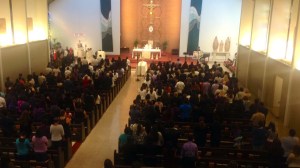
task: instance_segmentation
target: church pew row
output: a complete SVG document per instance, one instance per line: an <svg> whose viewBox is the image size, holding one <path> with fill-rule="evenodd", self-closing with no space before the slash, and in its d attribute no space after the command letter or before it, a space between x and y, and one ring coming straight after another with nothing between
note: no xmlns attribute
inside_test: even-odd
<svg viewBox="0 0 300 168"><path fill-rule="evenodd" d="M65 160L66 162L72 157L71 146L71 141L76 141L81 141L82 142L89 133L91 130L95 125L101 118L101 117L105 112L112 101L119 92L130 76L131 73L129 69L125 74L120 80L114 88L110 89L110 91L101 96L101 101L100 106L96 107L95 106L95 111L93 111L93 116L88 117L84 125L83 123L77 124L72 124L71 127L71 140L66 142L65 145L66 145L65 152L60 153L56 155L52 152L51 157L55 159L55 167L59 168L61 167L65 167L62 165L65 165ZM15 145L15 141L17 137L12 138L8 138L1 136L0 137L0 147L1 155L5 154L7 155L11 155L10 157L15 164L20 164L18 165L25 164L25 165L29 163L27 163L20 162L16 160L14 160L14 156L16 152ZM38 128L41 124L40 122L36 122L32 124L33 135L35 133ZM17 121L16 123L16 127L17 133L19 133L20 125ZM33 167L38 164L45 164L43 163L37 163L33 161L30 161L33 163L30 163ZM93 123L91 123L91 120L93 120ZM51 149L49 149L49 152L51 152ZM9 151L11 152L6 152Z"/></svg>
<svg viewBox="0 0 300 168"><path fill-rule="evenodd" d="M234 141L229 141L221 140L219 146L219 147L224 148L230 149L233 148L238 148L238 147L234 145L236 145ZM252 149L252 144L250 142L244 141L242 143L241 141L240 148L243 149ZM178 146L176 147L180 149L184 143L188 141L188 139L178 139L177 145ZM211 145L211 144L210 140L206 140L206 144L205 147L210 147Z"/></svg>
<svg viewBox="0 0 300 168"><path fill-rule="evenodd" d="M239 159L235 160L230 159L214 158L208 158L204 157L197 160L196 164L197 166L197 168L206 168L210 167L215 168L231 168L233 167L229 165L234 161L237 164L239 168L249 168L247 167L256 168L269 168L268 163L265 161L244 160Z"/></svg>
<svg viewBox="0 0 300 168"><path fill-rule="evenodd" d="M54 154L53 157L54 155L56 159L56 163L63 164L64 162L64 160L69 160L72 156L72 152L71 141L68 139L66 139L63 144L63 148L61 148L57 153L57 150L50 148L48 150L48 154ZM0 140L0 149L1 155L5 155L10 156L15 154L16 153L15 138L7 138L1 137ZM55 154L58 153L57 155Z"/></svg>
<svg viewBox="0 0 300 168"><path fill-rule="evenodd" d="M234 161L241 167L262 168L268 168L268 162L266 161L267 153L264 151L246 150L242 150L223 148L199 148L199 157L196 162L197 163L197 167L201 167L205 168L210 167L229 167L229 162ZM150 156L139 154L137 154L135 162L137 162L145 166L162 167L167 164L165 161L167 156L161 155L154 155ZM116 167L122 167L131 166L126 161L126 157L121 153L117 153L115 149L114 154L114 163ZM154 164L156 160L156 164L152 165L148 165L143 162L149 158L154 158ZM177 156L172 162L180 163L180 156Z"/></svg>
<svg viewBox="0 0 300 168"><path fill-rule="evenodd" d="M49 162L49 160L42 162L40 162L33 160L26 161L20 160L11 159L11 163L14 167L15 168L51 168L52 164L52 162Z"/></svg>
<svg viewBox="0 0 300 168"><path fill-rule="evenodd" d="M15 144L16 138L6 137L0 137L0 147L15 147Z"/></svg>
<svg viewBox="0 0 300 168"><path fill-rule="evenodd" d="M164 161L164 156L162 155L154 155L140 154L136 154L134 159L133 162L137 162L143 165L144 166L159 167L163 167ZM125 155L121 153L117 153L116 149L115 151L114 149L114 165L125 166L131 166L128 163L128 159Z"/></svg>
<svg viewBox="0 0 300 168"><path fill-rule="evenodd" d="M128 165L120 165L116 164L118 165L114 165L114 168L131 168L134 166ZM164 168L166 167L158 166L149 166L151 167L147 166L139 166L139 168Z"/></svg>
<svg viewBox="0 0 300 168"><path fill-rule="evenodd" d="M241 160L258 161L265 161L267 158L267 151L261 150L243 149L238 149L234 148L230 149L226 148L214 148L206 147L202 147L198 149L198 153L201 159L202 158L208 158L219 159L217 158L224 159Z"/></svg>
<svg viewBox="0 0 300 168"><path fill-rule="evenodd" d="M84 124L83 122L79 124L71 124L71 140L74 141L78 142L82 142L84 141L86 137L86 133Z"/></svg>
<svg viewBox="0 0 300 168"><path fill-rule="evenodd" d="M61 147L57 149L48 149L47 153L49 157L49 160L52 160L54 164L55 168L62 168L64 167L66 163L64 157L64 153ZM30 160L22 162L20 162L16 161L15 157L17 152L15 147L0 147L0 154L1 158L6 156L7 157L12 161L16 163L29 164L37 164L35 160ZM24 163L25 162L27 163Z"/></svg>

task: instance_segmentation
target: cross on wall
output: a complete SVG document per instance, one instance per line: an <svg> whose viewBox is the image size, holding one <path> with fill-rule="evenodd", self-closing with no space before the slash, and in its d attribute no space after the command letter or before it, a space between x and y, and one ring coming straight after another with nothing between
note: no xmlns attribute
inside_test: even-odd
<svg viewBox="0 0 300 168"><path fill-rule="evenodd" d="M153 24L153 14L152 16L153 12L153 11L155 8L160 6L160 4L154 4L154 1L153 0L149 0L149 3L147 4L143 4L143 6L148 8L150 12L149 11L150 17L150 24Z"/></svg>

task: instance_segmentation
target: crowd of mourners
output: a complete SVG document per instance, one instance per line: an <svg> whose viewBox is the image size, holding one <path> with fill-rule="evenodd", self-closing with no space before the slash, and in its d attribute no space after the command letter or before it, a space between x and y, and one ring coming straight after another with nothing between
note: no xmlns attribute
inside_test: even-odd
<svg viewBox="0 0 300 168"><path fill-rule="evenodd" d="M151 63L135 99L130 107L129 113L130 117L123 134L119 136L119 153L124 153L126 164L130 165L138 163L137 153L150 154L163 154L167 163L167 167L177 167L178 156L180 158L182 167L186 167L190 168L195 167L196 161L199 158L197 150L201 147L220 147L224 128L222 124L224 119L228 117L231 111L235 111L238 119L248 119L251 126L251 133L250 142L252 150L264 150L268 152L267 159L269 163L270 167L279 167L300 165L299 140L294 129L291 129L288 137L279 138L275 124L271 122L267 124L265 120L268 110L260 100L251 101L251 94L247 89L238 87L238 80L235 75L224 71L221 65L214 62L211 67L205 62L200 62L187 64L186 61L182 64L178 59L177 62L165 62ZM186 136L187 142L182 145L178 145L178 140L180 136L180 128L175 127L174 123L185 122L190 123L192 129L192 133ZM232 125L230 129L230 135L233 141L237 141L233 147L241 147L240 141L246 133L237 125ZM210 134L208 142L207 135Z"/></svg>
<svg viewBox="0 0 300 168"><path fill-rule="evenodd" d="M1 136L15 138L17 152L16 159L24 160L35 159L39 161L47 160L47 151L49 147L54 148L63 146L64 140L71 137L70 124L75 123L81 123L86 121L86 119L101 102L101 94L111 89L130 67L130 63L128 59L104 59L94 56L90 62L83 58L78 58L74 56L72 50L60 48L56 50L57 57L54 62L50 62L44 71L38 74L34 72L24 77L21 72L16 79L6 78L5 85L5 92L1 93L0 100L0 120ZM39 127L33 135L33 123L40 123ZM2 159L1 163L5 164Z"/></svg>

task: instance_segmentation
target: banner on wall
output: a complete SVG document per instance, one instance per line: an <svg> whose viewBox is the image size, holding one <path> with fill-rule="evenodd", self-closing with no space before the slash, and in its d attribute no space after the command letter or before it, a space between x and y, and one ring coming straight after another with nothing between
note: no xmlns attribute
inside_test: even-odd
<svg viewBox="0 0 300 168"><path fill-rule="evenodd" d="M187 51L190 52L196 51L198 47L199 41L200 25L200 21L202 6L202 0L191 0L190 12L189 17L189 27L188 38L188 42Z"/></svg>
<svg viewBox="0 0 300 168"><path fill-rule="evenodd" d="M100 0L101 12L100 17L101 24L102 42L102 50L108 52L113 52L113 43L112 28L112 24L111 7L111 0Z"/></svg>

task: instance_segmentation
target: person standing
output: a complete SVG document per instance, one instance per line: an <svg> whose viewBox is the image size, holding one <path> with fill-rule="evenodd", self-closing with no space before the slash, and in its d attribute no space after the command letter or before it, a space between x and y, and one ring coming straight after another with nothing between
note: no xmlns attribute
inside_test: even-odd
<svg viewBox="0 0 300 168"><path fill-rule="evenodd" d="M185 168L195 168L196 161L198 157L198 149L197 144L193 142L193 135L189 135L188 140L188 142L184 143L182 147L181 153L182 161L182 167Z"/></svg>
<svg viewBox="0 0 300 168"><path fill-rule="evenodd" d="M26 138L26 133L24 133L22 132L19 137L19 138L16 139L16 145L17 153L16 158L19 160L29 160L30 158L30 152L31 146L30 142L28 138Z"/></svg>
<svg viewBox="0 0 300 168"><path fill-rule="evenodd" d="M42 133L40 129L38 129L36 133L37 134L32 137L32 145L35 157L36 160L39 161L44 161L48 159L47 153L48 141L47 137L42 135Z"/></svg>
<svg viewBox="0 0 300 168"><path fill-rule="evenodd" d="M55 118L57 119L55 119L53 124L51 124L50 129L51 138L52 146L53 148L57 148L61 146L62 144L63 139L64 135L64 129L62 125L62 124L59 123L59 119Z"/></svg>
<svg viewBox="0 0 300 168"><path fill-rule="evenodd" d="M254 127L252 133L252 141L253 149L256 150L261 150L263 149L267 139L267 135L268 133L264 126L264 122L260 121L258 124L258 127Z"/></svg>

